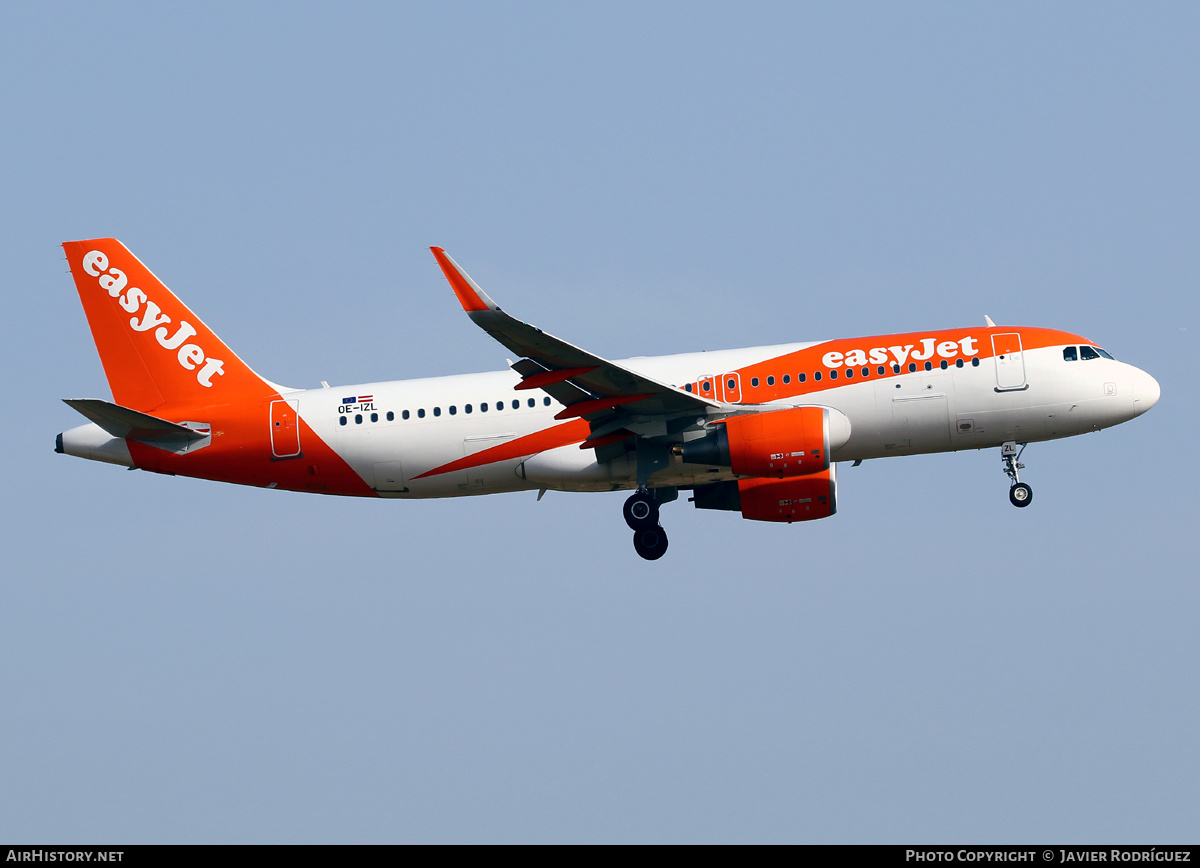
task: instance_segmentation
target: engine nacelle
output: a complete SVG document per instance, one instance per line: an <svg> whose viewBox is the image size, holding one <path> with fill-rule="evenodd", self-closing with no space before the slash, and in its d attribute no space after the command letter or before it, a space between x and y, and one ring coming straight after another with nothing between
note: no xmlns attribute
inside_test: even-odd
<svg viewBox="0 0 1200 868"><path fill-rule="evenodd" d="M849 440L850 422L840 411L819 407L800 407L731 417L706 438L682 444L679 451L683 460L688 463L729 466L736 475L782 479L819 473L831 467L830 452Z"/></svg>
<svg viewBox="0 0 1200 868"><path fill-rule="evenodd" d="M781 479L745 479L699 487L694 490L693 502L697 508L740 511L744 519L790 523L829 517L836 512L836 465L831 465L827 470L795 478Z"/></svg>

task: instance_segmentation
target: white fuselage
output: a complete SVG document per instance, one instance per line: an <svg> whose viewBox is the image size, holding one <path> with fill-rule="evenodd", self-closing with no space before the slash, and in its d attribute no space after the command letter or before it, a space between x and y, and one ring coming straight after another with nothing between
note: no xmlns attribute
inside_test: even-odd
<svg viewBox="0 0 1200 868"><path fill-rule="evenodd" d="M534 489L611 490L637 487L635 462L619 459L598 464L594 450L581 450L577 444L416 478L475 453L562 424L552 419L563 407L538 391L513 391L521 378L512 370L287 392L305 422L383 496L411 498L442 497ZM1113 359L1066 362L1060 346L1025 351L1023 386L988 357L973 365L840 382L797 398L770 402L770 407L823 406L838 410L850 420L851 436L832 456L835 461L995 447L1007 441L1031 442L1075 435L1119 424L1147 410L1158 397L1158 384L1141 370ZM680 385L715 372L739 369L815 345L794 344L621 360L619 365L663 382ZM673 462L653 476L654 486L688 486L735 478L730 470ZM741 384L741 403L757 404L754 387ZM372 397L370 403L343 403L352 395Z"/></svg>

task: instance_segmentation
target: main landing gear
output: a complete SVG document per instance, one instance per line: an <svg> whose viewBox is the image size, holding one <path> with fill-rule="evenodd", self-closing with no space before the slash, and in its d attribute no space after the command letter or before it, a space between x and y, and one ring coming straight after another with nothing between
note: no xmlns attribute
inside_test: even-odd
<svg viewBox="0 0 1200 868"><path fill-rule="evenodd" d="M1032 502L1033 494L1032 487L1019 481L1019 471L1026 466L1018 460L1028 444L1019 444L1014 441L1009 441L1001 445L1001 454L1005 472L1012 482L1009 493L1009 500L1015 506L1021 508L1028 506Z"/></svg>
<svg viewBox="0 0 1200 868"><path fill-rule="evenodd" d="M634 547L639 556L647 560L656 560L664 555L668 546L667 534L659 524L659 503L647 489L642 488L629 497L624 504L623 513L626 523L634 532Z"/></svg>

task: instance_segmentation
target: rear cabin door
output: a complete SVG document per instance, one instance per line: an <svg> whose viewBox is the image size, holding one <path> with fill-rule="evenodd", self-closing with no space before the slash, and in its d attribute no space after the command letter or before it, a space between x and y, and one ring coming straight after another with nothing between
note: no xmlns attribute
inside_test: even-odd
<svg viewBox="0 0 1200 868"><path fill-rule="evenodd" d="M1020 333L1008 333L1006 334L992 334L992 341L995 363L997 391L1021 390L1027 388Z"/></svg>
<svg viewBox="0 0 1200 868"><path fill-rule="evenodd" d="M277 460L302 457L300 438L298 411L298 401L276 400L270 403L270 428L273 459Z"/></svg>

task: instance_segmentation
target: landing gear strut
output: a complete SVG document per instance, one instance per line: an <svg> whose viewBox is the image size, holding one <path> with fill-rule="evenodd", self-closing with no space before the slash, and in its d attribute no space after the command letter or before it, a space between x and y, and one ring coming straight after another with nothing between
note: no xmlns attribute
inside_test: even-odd
<svg viewBox="0 0 1200 868"><path fill-rule="evenodd" d="M667 534L659 524L659 504L654 495L645 488L641 488L627 499L623 508L623 513L626 523L634 532L634 547L639 556L647 560L656 560L664 555L668 546Z"/></svg>
<svg viewBox="0 0 1200 868"><path fill-rule="evenodd" d="M1014 441L1009 441L1001 445L1001 455L1004 466L1004 470L1012 483L1009 493L1009 500L1015 506L1021 508L1028 506L1032 502L1033 494L1032 487L1019 481L1019 471L1026 466L1018 460L1028 444L1019 444Z"/></svg>

